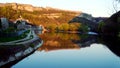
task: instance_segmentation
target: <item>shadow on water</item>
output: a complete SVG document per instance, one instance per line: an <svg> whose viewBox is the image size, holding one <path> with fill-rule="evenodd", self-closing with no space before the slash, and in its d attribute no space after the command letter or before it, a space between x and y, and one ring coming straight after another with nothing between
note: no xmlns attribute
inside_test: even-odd
<svg viewBox="0 0 120 68"><path fill-rule="evenodd" d="M108 36L102 36L101 38L103 42L103 44L104 44L115 54L120 57L120 37Z"/></svg>
<svg viewBox="0 0 120 68"><path fill-rule="evenodd" d="M110 36L105 35L107 36L100 36L92 35L87 36L89 37L83 38L80 40L82 41L78 41L83 45L81 46L86 46L84 47L89 46L92 44L97 43L102 44L109 48L109 50L110 50L116 55L120 57L120 37Z"/></svg>
<svg viewBox="0 0 120 68"><path fill-rule="evenodd" d="M90 46L90 45L95 43L102 44L109 48L109 50L110 50L116 55L119 57L120 57L120 37L110 36L105 35L107 36L98 36L93 34L89 34L87 37L83 37L80 41L74 41L76 40L72 41L76 43L77 42L82 44L79 46L83 47ZM79 36L82 37L82 35Z"/></svg>

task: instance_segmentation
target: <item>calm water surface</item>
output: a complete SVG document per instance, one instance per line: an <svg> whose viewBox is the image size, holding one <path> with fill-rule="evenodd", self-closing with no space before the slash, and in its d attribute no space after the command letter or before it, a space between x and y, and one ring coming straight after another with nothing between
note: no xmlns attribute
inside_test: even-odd
<svg viewBox="0 0 120 68"><path fill-rule="evenodd" d="M43 41L44 39L44 44L34 53L24 59L11 67L14 68L120 68L120 57L113 53L107 46L100 43L99 44L99 40L101 43L101 41L98 37L90 35L91 36L85 35L70 34L54 33L48 33L39 35L42 39Z"/></svg>

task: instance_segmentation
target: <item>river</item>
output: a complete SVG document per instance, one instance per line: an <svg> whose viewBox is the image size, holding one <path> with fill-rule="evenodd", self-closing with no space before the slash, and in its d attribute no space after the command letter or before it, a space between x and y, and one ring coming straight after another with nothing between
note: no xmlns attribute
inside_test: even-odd
<svg viewBox="0 0 120 68"><path fill-rule="evenodd" d="M112 45L109 46L108 42L107 42L95 35L88 35L76 34L58 33L43 33L45 34L40 34L38 35L44 42L42 46L32 54L29 56L28 56L11 67L14 68L120 68L120 53L119 49L120 47L116 45L120 45L118 44L116 42L114 47L110 46ZM114 43L115 42L109 40L107 41L112 42L113 45ZM106 41L106 38L105 39Z"/></svg>

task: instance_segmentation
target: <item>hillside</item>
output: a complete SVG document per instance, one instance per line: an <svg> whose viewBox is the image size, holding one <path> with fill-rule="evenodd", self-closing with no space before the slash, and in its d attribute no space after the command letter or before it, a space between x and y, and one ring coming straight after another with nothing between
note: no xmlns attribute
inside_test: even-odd
<svg viewBox="0 0 120 68"><path fill-rule="evenodd" d="M66 23L70 20L75 16L79 14L80 14L80 12L72 11L57 9L49 7L44 8L42 7L35 7L31 5L27 4L23 4L11 3L0 3L0 10L1 8L0 13L0 17L6 17L12 20L15 20L21 16L25 19L29 20L30 22L37 25L41 24L45 26L47 25L45 24L50 24L52 23L57 24Z"/></svg>

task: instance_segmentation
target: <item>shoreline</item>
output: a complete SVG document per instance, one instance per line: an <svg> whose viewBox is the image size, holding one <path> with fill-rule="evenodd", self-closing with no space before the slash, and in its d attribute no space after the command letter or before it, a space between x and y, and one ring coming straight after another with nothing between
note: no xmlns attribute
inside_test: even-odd
<svg viewBox="0 0 120 68"><path fill-rule="evenodd" d="M1 59L0 63L0 67L11 67L12 66L21 60L33 53L41 46L42 46L43 42L44 41L40 39L36 39L38 40L35 40L32 42L28 44L19 45L15 46L17 45L10 47L12 46L2 46L6 48L0 51L4 51L3 50L5 51L2 53L0 53L1 55L0 56L5 56L2 58L0 58ZM7 54L5 52L11 52ZM30 45L33 44L34 44L34 46ZM5 60L6 60L6 61L5 62Z"/></svg>

